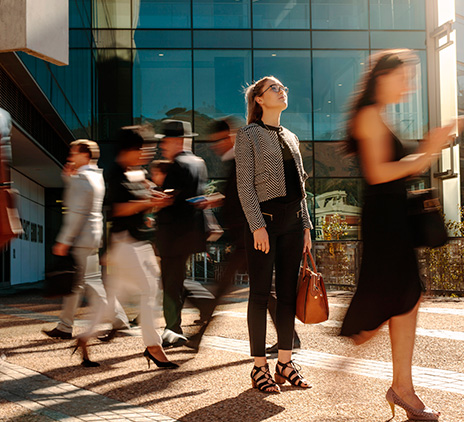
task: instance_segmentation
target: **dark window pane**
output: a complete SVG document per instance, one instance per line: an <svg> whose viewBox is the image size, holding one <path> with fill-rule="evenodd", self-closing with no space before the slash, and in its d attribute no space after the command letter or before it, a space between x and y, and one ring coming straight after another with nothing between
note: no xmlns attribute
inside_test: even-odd
<svg viewBox="0 0 464 422"><path fill-rule="evenodd" d="M253 27L257 29L309 29L310 12L309 7L310 2L307 0L257 0L252 2L253 6Z"/></svg>
<svg viewBox="0 0 464 422"><path fill-rule="evenodd" d="M71 29L69 32L69 48L91 48L92 42L91 40L92 34L91 30L79 30Z"/></svg>
<svg viewBox="0 0 464 422"><path fill-rule="evenodd" d="M196 30L193 35L193 40L194 48L251 48L251 31L208 31Z"/></svg>
<svg viewBox="0 0 464 422"><path fill-rule="evenodd" d="M69 28L91 28L91 18L90 20L91 12L91 0L69 0Z"/></svg>
<svg viewBox="0 0 464 422"><path fill-rule="evenodd" d="M250 27L250 19L249 15L250 7L250 0L193 0L193 28L233 28L237 29Z"/></svg>
<svg viewBox="0 0 464 422"><path fill-rule="evenodd" d="M368 54L364 51L313 51L313 58L314 96L313 94L314 108L314 140L340 140L344 138L343 124L348 100L354 90L359 78L360 74L368 60Z"/></svg>
<svg viewBox="0 0 464 422"><path fill-rule="evenodd" d="M316 177L361 177L361 172L357 158L346 157L341 150L341 146L339 143L331 142L318 142L314 144L315 172Z"/></svg>
<svg viewBox="0 0 464 422"><path fill-rule="evenodd" d="M207 134L206 127L211 119L231 114L245 117L245 106L243 88L252 78L251 69L251 54L250 50L242 51L232 50L228 51L206 50L195 50L194 55L194 77L195 131L200 134L199 139L205 139Z"/></svg>
<svg viewBox="0 0 464 422"><path fill-rule="evenodd" d="M371 49L385 49L400 48L423 49L425 48L426 36L425 32L403 32L397 31L393 32L387 31L373 31L370 33L371 39Z"/></svg>
<svg viewBox="0 0 464 422"><path fill-rule="evenodd" d="M283 84L289 87L289 107L282 113L281 124L286 127L297 135L301 141L312 139L311 108L311 63L309 51L287 51L278 50L274 51L254 51L254 79L258 80L263 77L272 75L279 79Z"/></svg>
<svg viewBox="0 0 464 422"><path fill-rule="evenodd" d="M311 11L312 19L312 29L368 29L368 7L367 0L317 0L312 2L312 7Z"/></svg>
<svg viewBox="0 0 464 422"><path fill-rule="evenodd" d="M313 175L313 143L311 142L300 142L300 152L303 160L303 164L305 171L308 175L310 177L314 176Z"/></svg>
<svg viewBox="0 0 464 422"><path fill-rule="evenodd" d="M425 0L370 0L370 25L371 29L425 29L425 8L426 10Z"/></svg>
<svg viewBox="0 0 464 422"><path fill-rule="evenodd" d="M191 28L191 4L190 0L133 0L133 15L132 28Z"/></svg>
<svg viewBox="0 0 464 422"><path fill-rule="evenodd" d="M192 44L191 37L191 30L134 30L134 48L190 48Z"/></svg>
<svg viewBox="0 0 464 422"><path fill-rule="evenodd" d="M369 49L369 31L312 31L312 46L316 49L338 49L342 48L351 49Z"/></svg>
<svg viewBox="0 0 464 422"><path fill-rule="evenodd" d="M362 179L319 179L315 178L315 206L316 222L315 227L317 240L329 240L360 239L360 221L363 183Z"/></svg>
<svg viewBox="0 0 464 422"><path fill-rule="evenodd" d="M95 28L131 28L131 0L95 0L94 3L94 16L93 16Z"/></svg>
<svg viewBox="0 0 464 422"><path fill-rule="evenodd" d="M133 66L133 114L136 122L150 121L155 124L155 129L159 129L160 119L171 118L192 121L192 70L191 51L181 50L137 50Z"/></svg>
<svg viewBox="0 0 464 422"><path fill-rule="evenodd" d="M254 48L278 48L307 49L311 48L311 36L310 31L285 31L281 30L277 31L259 31L253 31L253 44Z"/></svg>

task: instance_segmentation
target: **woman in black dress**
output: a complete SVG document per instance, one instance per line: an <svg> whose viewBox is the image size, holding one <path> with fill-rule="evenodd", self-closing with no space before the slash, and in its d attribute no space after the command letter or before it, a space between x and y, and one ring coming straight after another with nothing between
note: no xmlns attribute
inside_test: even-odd
<svg viewBox="0 0 464 422"><path fill-rule="evenodd" d="M386 395L394 413L394 405L404 408L411 420L438 420L439 413L427 408L415 393L412 380L412 358L414 346L417 314L423 289L413 246L408 228L406 201L407 195L405 179L430 167L432 156L439 153L446 142L451 130L451 126L435 129L426 136L417 154L406 156L401 143L384 122L382 116L386 105L401 102L403 96L409 89L409 75L418 59L408 50L392 50L383 52L372 57L371 68L365 75L359 95L354 101L353 110L348 123L348 136L345 146L346 152L359 155L364 177L367 183L362 216L363 254L358 286L343 323L341 334L352 338L359 345L374 336L383 324L389 323L393 365L393 383Z"/></svg>

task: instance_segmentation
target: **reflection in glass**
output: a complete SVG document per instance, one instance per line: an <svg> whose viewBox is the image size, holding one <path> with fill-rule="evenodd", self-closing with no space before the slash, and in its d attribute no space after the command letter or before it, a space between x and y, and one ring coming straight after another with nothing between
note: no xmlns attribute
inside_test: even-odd
<svg viewBox="0 0 464 422"><path fill-rule="evenodd" d="M310 2L307 0L253 0L253 27L256 29L309 29L310 13Z"/></svg>
<svg viewBox="0 0 464 422"><path fill-rule="evenodd" d="M366 51L313 51L313 61L314 93L313 97L314 105L314 140L339 140L344 139L344 130L343 126L346 115L348 100L353 92L358 81L361 73L368 61L368 56Z"/></svg>
<svg viewBox="0 0 464 422"><path fill-rule="evenodd" d="M300 152L302 157L304 170L308 174L309 178L313 176L313 143L311 142L300 142Z"/></svg>
<svg viewBox="0 0 464 422"><path fill-rule="evenodd" d="M195 139L194 144L194 153L205 161L208 171L208 177L216 179L223 178L227 178L229 175L229 169L221 159L211 148L211 142L197 142ZM216 188L212 191L221 191L222 187L220 181L216 180L214 185L212 185Z"/></svg>
<svg viewBox="0 0 464 422"><path fill-rule="evenodd" d="M316 240L329 240L360 239L360 224L362 189L362 179L332 179L316 179L315 206L316 220L315 224Z"/></svg>
<svg viewBox="0 0 464 422"><path fill-rule="evenodd" d="M91 0L70 0L69 3L69 28L91 28Z"/></svg>
<svg viewBox="0 0 464 422"><path fill-rule="evenodd" d="M260 51L254 50L254 79L257 80L265 76L274 76L280 80L283 84L289 87L289 104L287 109L282 113L281 124L299 136L300 141L312 140L311 113L311 66L310 51L288 51L284 50L272 51Z"/></svg>
<svg viewBox="0 0 464 422"><path fill-rule="evenodd" d="M132 27L135 28L191 28L191 0L132 0Z"/></svg>
<svg viewBox="0 0 464 422"><path fill-rule="evenodd" d="M426 10L425 0L370 0L370 25L371 29L425 29L425 8Z"/></svg>
<svg viewBox="0 0 464 422"><path fill-rule="evenodd" d="M368 29L368 0L313 0L311 4L312 8L311 10L312 24L313 29Z"/></svg>
<svg viewBox="0 0 464 422"><path fill-rule="evenodd" d="M239 1L235 0L193 0L193 28L235 28L233 29L250 28L250 23L249 13L250 7L250 0L243 0Z"/></svg>
<svg viewBox="0 0 464 422"><path fill-rule="evenodd" d="M93 17L93 28L131 28L131 0L95 0L93 3L93 8L94 12Z"/></svg>
<svg viewBox="0 0 464 422"><path fill-rule="evenodd" d="M195 112L194 123L195 131L200 134L199 139L206 139L207 127L211 119L233 114L245 117L245 106L243 88L247 82L251 81L251 52L247 50L229 50L225 51L209 50L195 50L194 55L194 96Z"/></svg>
<svg viewBox="0 0 464 422"><path fill-rule="evenodd" d="M192 121L192 63L190 50L136 50L133 66L133 115L136 123L147 121L152 122L158 130L161 119L170 118Z"/></svg>
<svg viewBox="0 0 464 422"><path fill-rule="evenodd" d="M341 145L337 142L318 142L314 144L315 166L315 173L316 177L361 177L361 173L357 157L346 157L341 150Z"/></svg>

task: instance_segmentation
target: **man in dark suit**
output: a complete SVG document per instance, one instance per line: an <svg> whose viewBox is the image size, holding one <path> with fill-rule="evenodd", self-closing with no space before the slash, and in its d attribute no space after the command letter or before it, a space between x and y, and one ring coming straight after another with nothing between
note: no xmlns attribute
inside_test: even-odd
<svg viewBox="0 0 464 422"><path fill-rule="evenodd" d="M164 120L161 135L154 135L161 139L161 149L164 157L174 162L169 169L163 184L162 189L173 189L175 198L174 203L158 212L156 243L161 259L161 273L164 292L163 305L166 328L163 334L164 345L179 344L187 339L182 335L181 320L181 314L184 298L183 292L186 273L186 263L191 254L206 251L205 225L203 211L187 199L204 194L207 180L207 169L204 161L193 154L187 144L196 134L191 132L191 126L189 122L173 120Z"/></svg>

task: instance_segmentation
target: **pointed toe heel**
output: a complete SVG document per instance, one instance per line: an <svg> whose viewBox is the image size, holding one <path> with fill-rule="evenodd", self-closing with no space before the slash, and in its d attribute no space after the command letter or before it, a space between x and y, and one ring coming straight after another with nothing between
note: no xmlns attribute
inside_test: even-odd
<svg viewBox="0 0 464 422"><path fill-rule="evenodd" d="M165 361L167 362L160 361L153 356L149 351L147 347L142 355L147 359L148 367L149 369L150 367L150 361L153 361L157 366L158 367L164 369L174 369L179 367L179 365L170 361Z"/></svg>
<svg viewBox="0 0 464 422"><path fill-rule="evenodd" d="M439 421L440 412L437 412L427 407L420 409L414 408L408 404L396 394L394 390L391 387L387 392L386 399L389 403L392 410L393 418L395 415L395 411L394 406L396 405L404 409L406 412L408 419L412 421Z"/></svg>

